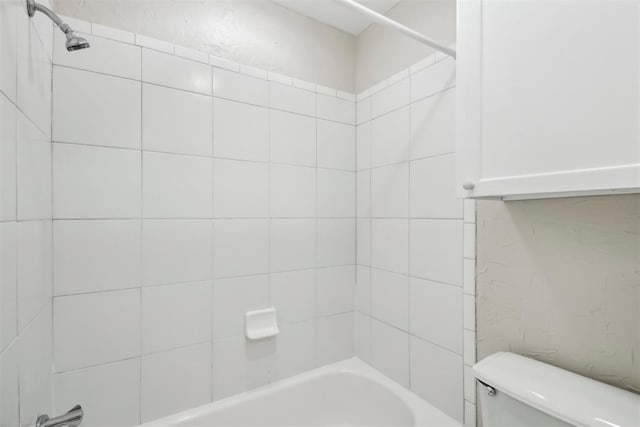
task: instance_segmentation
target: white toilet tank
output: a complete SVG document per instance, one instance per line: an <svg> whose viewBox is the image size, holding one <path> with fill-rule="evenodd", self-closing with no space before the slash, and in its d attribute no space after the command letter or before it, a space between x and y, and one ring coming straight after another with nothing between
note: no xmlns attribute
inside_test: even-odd
<svg viewBox="0 0 640 427"><path fill-rule="evenodd" d="M475 376L481 386L480 397L483 427L493 427L542 426L546 427L569 426L636 427L640 426L640 395L623 390L538 361L511 353L501 352L487 357L474 366Z"/></svg>

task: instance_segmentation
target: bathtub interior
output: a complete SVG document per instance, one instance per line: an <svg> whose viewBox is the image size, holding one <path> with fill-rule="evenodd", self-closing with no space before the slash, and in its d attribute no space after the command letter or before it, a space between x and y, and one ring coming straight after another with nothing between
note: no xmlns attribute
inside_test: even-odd
<svg viewBox="0 0 640 427"><path fill-rule="evenodd" d="M290 387L281 389L244 402L237 402L209 415L204 419L192 419L176 425L187 427L201 426L203 421L208 424L233 427L250 426L297 426L301 425L318 426L350 425L411 426L415 423L413 415L400 399L383 386L355 373L344 372L331 374Z"/></svg>
<svg viewBox="0 0 640 427"><path fill-rule="evenodd" d="M432 427L461 427L459 423L357 358L352 358L238 395L145 424L139 427L202 427L217 426L240 427L254 426L258 427L287 426L368 426L391 427L427 426Z"/></svg>

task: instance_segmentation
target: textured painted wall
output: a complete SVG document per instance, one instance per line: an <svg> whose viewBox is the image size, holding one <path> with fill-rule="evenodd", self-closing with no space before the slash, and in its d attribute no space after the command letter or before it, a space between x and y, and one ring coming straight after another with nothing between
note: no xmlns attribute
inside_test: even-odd
<svg viewBox="0 0 640 427"><path fill-rule="evenodd" d="M481 201L477 205L477 307L478 359L497 351L513 351L624 388L640 392L640 195L621 195L510 202Z"/></svg>
<svg viewBox="0 0 640 427"><path fill-rule="evenodd" d="M356 40L356 62L355 66L356 80L356 91L359 92L408 67L434 52L434 50L418 42L395 30L376 25L372 25L360 34ZM389 11L386 15L411 28L422 33L443 44L448 45L455 42L456 30L456 0L405 0Z"/></svg>
<svg viewBox="0 0 640 427"><path fill-rule="evenodd" d="M325 25L267 1L227 0L200 0L194 1L152 0L54 0L55 10L64 15L150 36L176 44L201 50L245 64L273 71L347 91L353 92L355 46L354 37L333 27Z"/></svg>

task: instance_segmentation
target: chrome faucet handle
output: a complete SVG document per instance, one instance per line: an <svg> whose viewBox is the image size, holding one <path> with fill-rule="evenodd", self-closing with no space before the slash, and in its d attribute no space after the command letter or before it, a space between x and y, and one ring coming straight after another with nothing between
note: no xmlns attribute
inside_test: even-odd
<svg viewBox="0 0 640 427"><path fill-rule="evenodd" d="M36 423L36 427L78 427L82 422L84 417L84 413L82 408L80 405L76 405L70 410L66 413L57 417L51 418L47 414L40 415L37 419Z"/></svg>

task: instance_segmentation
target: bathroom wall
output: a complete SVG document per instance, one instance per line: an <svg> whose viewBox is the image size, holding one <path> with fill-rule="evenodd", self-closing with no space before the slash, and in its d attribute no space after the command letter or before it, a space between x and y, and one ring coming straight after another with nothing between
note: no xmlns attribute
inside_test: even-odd
<svg viewBox="0 0 640 427"><path fill-rule="evenodd" d="M355 89L358 93L383 80L407 68L433 53L433 49L414 40L395 30L377 25L372 25L356 37ZM443 45L449 45L455 42L456 36L456 0L424 0L414 1L406 0L400 2L385 15L411 28L424 34Z"/></svg>
<svg viewBox="0 0 640 427"><path fill-rule="evenodd" d="M640 241L640 195L619 195L510 202L484 201L478 203L478 294L477 299L478 357L482 358L497 351L512 351L636 392L640 392Z"/></svg>
<svg viewBox="0 0 640 427"><path fill-rule="evenodd" d="M145 1L93 0L54 0L56 12L83 20L150 36L209 53L231 60L343 90L354 92L354 74L355 39L352 35L298 14L268 1L243 1L231 0L185 1L161 0Z"/></svg>
<svg viewBox="0 0 640 427"><path fill-rule="evenodd" d="M44 16L29 20L25 2L17 0L0 1L0 122L0 427L32 426L39 414L52 412L51 299L51 142L50 138L51 72L51 53L53 26Z"/></svg>
<svg viewBox="0 0 640 427"><path fill-rule="evenodd" d="M55 34L53 79L53 198L55 407L58 412L78 402L86 406L86 425L133 425L215 400L354 355L355 227L355 96L233 63L157 40L86 23L77 23L92 44L91 49L70 54L63 49L62 35ZM244 339L244 311L276 306L281 330L278 338L252 343Z"/></svg>
<svg viewBox="0 0 640 427"><path fill-rule="evenodd" d="M475 392L472 379L464 376L465 366L475 363L474 274L475 204L455 199L455 61L440 54L431 56L358 95L357 116L357 248L356 347L358 356L460 422L475 426Z"/></svg>

